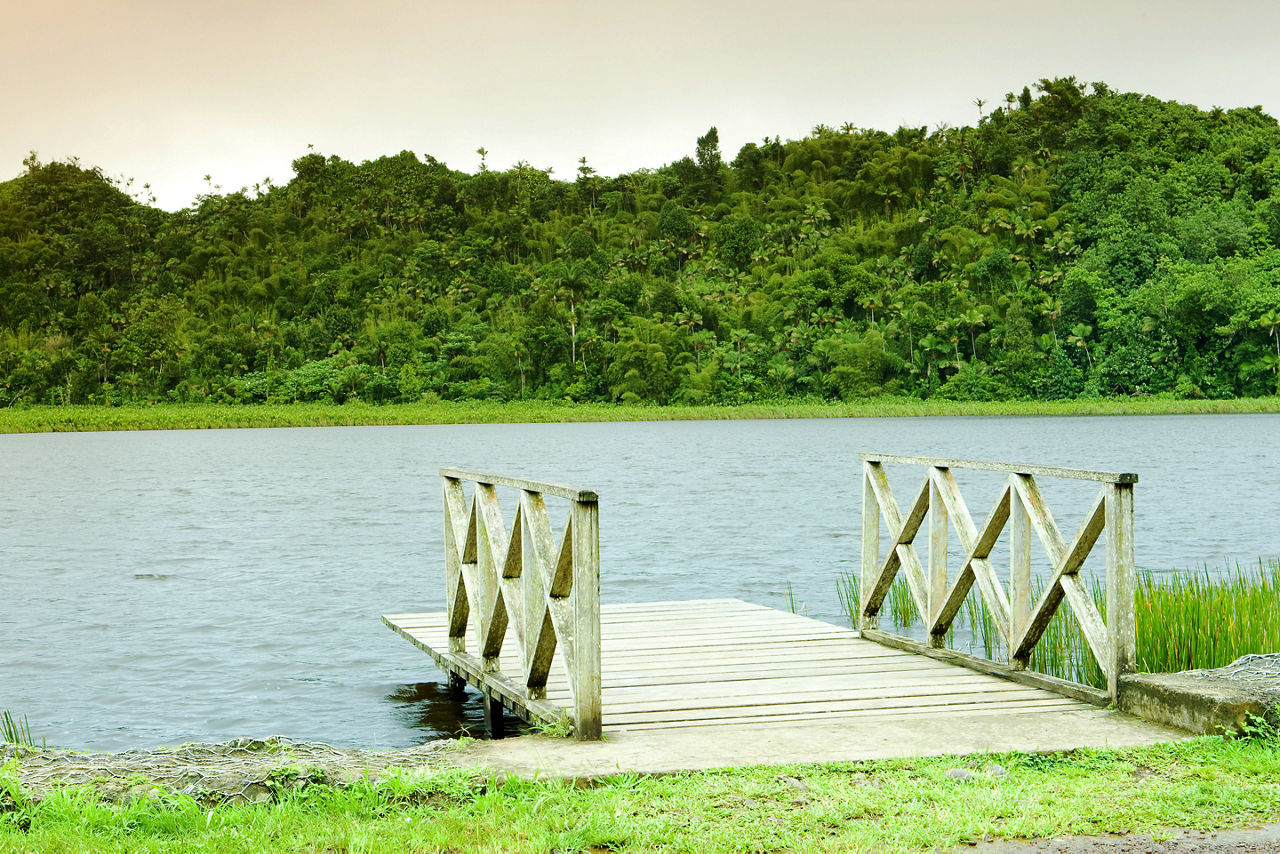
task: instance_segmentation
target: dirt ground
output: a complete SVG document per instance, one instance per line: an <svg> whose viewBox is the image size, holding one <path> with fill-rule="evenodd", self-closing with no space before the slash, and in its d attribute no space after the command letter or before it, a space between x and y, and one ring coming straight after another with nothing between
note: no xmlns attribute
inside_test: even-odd
<svg viewBox="0 0 1280 854"><path fill-rule="evenodd" d="M1276 854L1280 851L1280 822L1260 826L1212 832L1190 831L1170 831L1169 838L1158 842L1149 835L1133 834L1087 837L1064 837L1044 840L985 842L958 848L957 852L971 851L986 854L1031 854L1035 852L1053 852L1057 854L1186 854L1199 854L1203 852L1237 852L1243 854Z"/></svg>
<svg viewBox="0 0 1280 854"><path fill-rule="evenodd" d="M155 750L132 750L119 753L83 753L64 750L23 748L12 745L0 746L0 763L17 756L19 783L38 798L55 786L93 785L109 801L157 797L163 792L187 794L208 805L270 800L282 787L298 788L315 783L341 784L367 776L375 778L393 767L403 773L438 766L443 752L457 743L447 738L400 751L372 751L334 748L328 745L276 736L265 739L241 739L219 744L193 744Z"/></svg>

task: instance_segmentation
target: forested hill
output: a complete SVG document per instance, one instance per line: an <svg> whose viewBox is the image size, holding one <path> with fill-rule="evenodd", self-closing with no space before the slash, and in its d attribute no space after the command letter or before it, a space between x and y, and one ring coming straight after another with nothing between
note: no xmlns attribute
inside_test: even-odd
<svg viewBox="0 0 1280 854"><path fill-rule="evenodd" d="M1208 110L1062 79L1043 81L988 107L976 127L883 131L818 126L805 139L747 144L732 156L722 153L714 127L679 162L608 179L584 162L573 177L526 165L467 174L407 152L358 165L312 152L296 160L289 184L201 197L196 207L171 214L140 203L95 169L29 158L23 175L0 186L0 404L128 402L571 398L577 400L727 403L795 397L845 399L887 394L983 399L1160 394L1215 397L1275 394L1280 356L1280 126L1258 108Z"/></svg>

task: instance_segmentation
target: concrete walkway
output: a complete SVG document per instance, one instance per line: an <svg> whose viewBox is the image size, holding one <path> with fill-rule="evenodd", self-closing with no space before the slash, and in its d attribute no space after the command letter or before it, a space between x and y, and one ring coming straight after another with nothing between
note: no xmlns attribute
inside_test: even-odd
<svg viewBox="0 0 1280 854"><path fill-rule="evenodd" d="M800 723L785 722L640 731L612 730L598 743L531 735L494 741L479 741L449 753L445 761L458 766L492 768L525 777L560 778L594 777L625 772L662 773L755 765L779 765L990 752L1047 752L1089 747L1125 747L1167 742L1189 737L1188 733L1163 727L1117 712L1086 707L1052 713L999 713L980 716L914 715L904 719L882 718Z"/></svg>

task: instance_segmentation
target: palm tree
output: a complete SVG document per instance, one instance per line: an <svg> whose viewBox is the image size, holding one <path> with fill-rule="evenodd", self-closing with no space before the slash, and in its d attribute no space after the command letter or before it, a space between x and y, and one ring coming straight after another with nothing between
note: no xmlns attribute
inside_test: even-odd
<svg viewBox="0 0 1280 854"><path fill-rule="evenodd" d="M975 329L986 325L986 319L985 314L978 309L971 307L959 316L958 321L960 324L965 326L968 330L971 343L971 359L976 362L976 344Z"/></svg>
<svg viewBox="0 0 1280 854"><path fill-rule="evenodd" d="M1280 359L1280 327L1280 309L1270 309L1262 314L1257 321L1258 327L1268 331L1268 336L1275 340L1276 350L1276 358Z"/></svg>
<svg viewBox="0 0 1280 854"><path fill-rule="evenodd" d="M1072 327L1071 334L1068 338L1068 342L1082 348L1086 354L1089 365L1092 367L1092 362L1090 352L1087 343L1087 338L1093 331L1090 325L1082 323L1077 323Z"/></svg>

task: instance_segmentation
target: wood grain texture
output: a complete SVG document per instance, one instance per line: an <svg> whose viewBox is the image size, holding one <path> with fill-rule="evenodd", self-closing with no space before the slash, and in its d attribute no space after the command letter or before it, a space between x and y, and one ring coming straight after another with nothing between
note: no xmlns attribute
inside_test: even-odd
<svg viewBox="0 0 1280 854"><path fill-rule="evenodd" d="M888 454L862 453L859 459L876 463L899 463L947 468L982 470L1044 476L1127 484L1138 483L1138 475L1134 473L1087 470L1075 468L1018 463L942 458Z"/></svg>
<svg viewBox="0 0 1280 854"><path fill-rule="evenodd" d="M928 646L945 652L945 636L975 585L1004 642L1009 673L1028 668L1035 648L1064 600L1075 617L1091 651L1107 677L1110 696L1115 699L1119 676L1135 667L1136 646L1133 488L1137 475L1015 464L887 455L863 454L863 533L878 533L882 521L889 529L893 545L882 559L877 544L864 544L860 572L864 590L858 622L871 638L889 637L877 630L876 617L898 573L904 574L918 612L928 630ZM1095 500L1069 544L1064 539L1034 475L1103 481ZM1004 489L980 530L975 526L952 472L953 467L1009 472ZM1107 620L1103 618L1079 573L1102 532L1107 532ZM926 477L905 517L901 513L884 468L884 462L926 465ZM1052 573L1038 600L1033 604L1031 563L1032 539L1038 540L1051 563ZM989 556L1004 529L1009 529L1009 579L1007 588L998 577ZM954 528L966 555L952 583L948 576L948 536ZM926 513L929 520L927 573L916 554L914 543Z"/></svg>
<svg viewBox="0 0 1280 854"><path fill-rule="evenodd" d="M956 659L949 650L904 650L863 639L857 631L734 599L661 603L634 603L600 606L600 686L602 731L743 725L803 724L812 721L933 715L949 719L1013 711L1042 714L1082 711L1093 707L1057 692L1054 681L1037 684L993 668L985 672ZM504 667L493 690L507 707L525 719L548 722L575 715L572 675L557 665L546 683L545 698L530 697L517 679L506 678L506 665L521 666L515 649L500 656ZM448 613L385 615L384 622L429 653L446 672L459 674L474 686L479 678L494 679L495 675L478 673L479 658L448 654ZM680 641L684 630L698 633L687 645ZM1084 695L1097 703L1097 693Z"/></svg>

